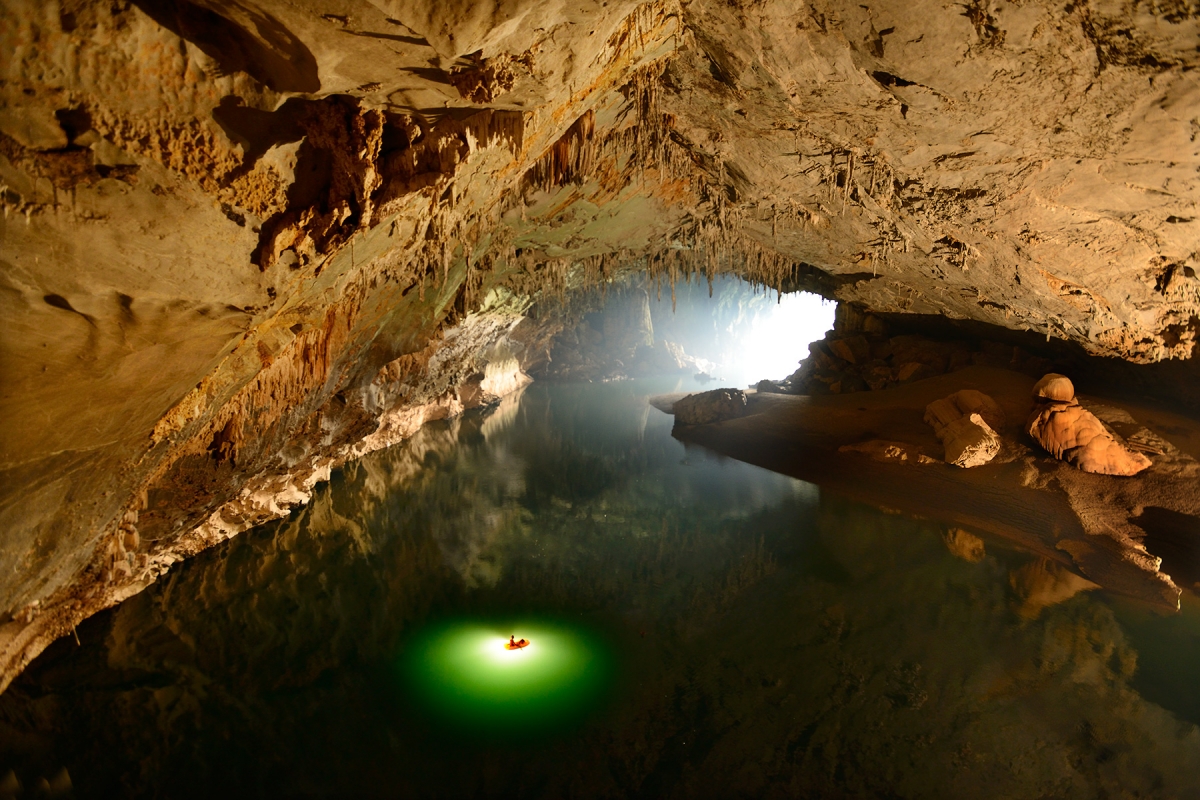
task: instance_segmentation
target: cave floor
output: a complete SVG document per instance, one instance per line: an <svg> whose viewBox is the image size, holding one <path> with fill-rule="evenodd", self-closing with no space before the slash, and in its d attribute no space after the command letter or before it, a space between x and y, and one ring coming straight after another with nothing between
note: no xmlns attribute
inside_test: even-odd
<svg viewBox="0 0 1200 800"><path fill-rule="evenodd" d="M712 445L736 456L737 442L758 442L765 469L672 438L670 417L647 404L649 395L697 389L690 378L605 384L532 386L489 410L426 426L412 439L349 464L290 518L250 531L179 566L162 581L54 644L0 698L0 774L26 787L70 785L78 796L979 797L1193 796L1200 783L1200 695L1191 679L1200 667L1200 602L1185 590L1181 613L1158 614L1153 603L1094 588L1069 554L1048 542L1055 522L1066 532L1072 495L1031 481L1013 501L1009 474L1024 469L1021 453L987 471L876 462L834 446L867 434L937 445L910 417L932 385L843 398L758 397L753 415L706 430ZM496 634L484 661L467 664L483 682L509 633L531 637L530 653L565 636L580 644L554 680L582 680L574 695L539 695L535 680L528 703L501 699L475 717L471 705L440 706L411 668L434 634L457 626ZM989 387L1016 421L1029 386L1003 373L958 375ZM1022 540L1011 531L1035 527L1043 538ZM801 437L812 407L824 415ZM463 666L434 669L441 679Z"/></svg>

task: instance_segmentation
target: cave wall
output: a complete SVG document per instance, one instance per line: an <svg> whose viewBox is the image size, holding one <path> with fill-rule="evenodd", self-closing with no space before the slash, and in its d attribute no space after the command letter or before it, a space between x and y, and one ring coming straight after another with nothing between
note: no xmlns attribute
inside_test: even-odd
<svg viewBox="0 0 1200 800"><path fill-rule="evenodd" d="M435 0L177 0L126 2L13 0L0 9L0 302L3 310L0 460L0 685L78 620L139 590L176 560L296 505L340 462L408 435L426 418L451 415L521 381L515 370L542 358L563 314L527 312L638 270L665 287L729 272L781 290L807 288L884 313L965 319L1070 342L1089 354L1147 363L1191 358L1198 322L1199 13L1185 2L812 2Z"/></svg>

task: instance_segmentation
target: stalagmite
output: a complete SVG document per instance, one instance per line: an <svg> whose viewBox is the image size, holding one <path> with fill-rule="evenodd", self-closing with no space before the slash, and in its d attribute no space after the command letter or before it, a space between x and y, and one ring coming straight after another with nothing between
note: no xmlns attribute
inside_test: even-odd
<svg viewBox="0 0 1200 800"><path fill-rule="evenodd" d="M1144 454L1130 451L1091 413L1081 406L1075 396L1072 382L1063 375L1052 373L1044 376L1034 387L1035 406L1026 424L1028 434L1054 457L1067 462L1086 472L1124 476L1134 475L1150 467L1152 463Z"/></svg>

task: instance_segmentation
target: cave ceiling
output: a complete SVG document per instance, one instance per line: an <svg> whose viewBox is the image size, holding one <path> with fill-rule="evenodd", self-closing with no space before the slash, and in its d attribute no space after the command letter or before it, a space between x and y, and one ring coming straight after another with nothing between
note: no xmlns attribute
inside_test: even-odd
<svg viewBox="0 0 1200 800"><path fill-rule="evenodd" d="M148 0L117 2L8 0L0 12L0 289L3 317L4 432L0 606L12 616L4 664L29 657L31 634L14 633L49 606L70 607L45 627L52 632L138 588L143 561L115 575L111 555L193 532L221 504L271 488L248 480L301 468L309 485L374 431L387 408L432 408L475 367L467 362L508 335L534 302L641 270L663 284L729 272L780 290L808 288L882 312L966 319L1071 342L1094 354L1147 363L1192 356L1200 311L1200 12L1194 3L1123 1L648 2L568 0ZM116 589L62 595L85 575Z"/></svg>

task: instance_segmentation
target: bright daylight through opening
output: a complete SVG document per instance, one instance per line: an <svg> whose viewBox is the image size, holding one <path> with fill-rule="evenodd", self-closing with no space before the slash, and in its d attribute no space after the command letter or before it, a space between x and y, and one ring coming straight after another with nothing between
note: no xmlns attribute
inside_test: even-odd
<svg viewBox="0 0 1200 800"><path fill-rule="evenodd" d="M764 378L775 380L785 378L796 370L800 360L808 356L808 344L822 338L833 325L836 304L812 293L799 292L782 295L778 302L761 307L741 332L731 331L739 341L740 356L737 362L729 365L726 377L740 385L748 385Z"/></svg>

